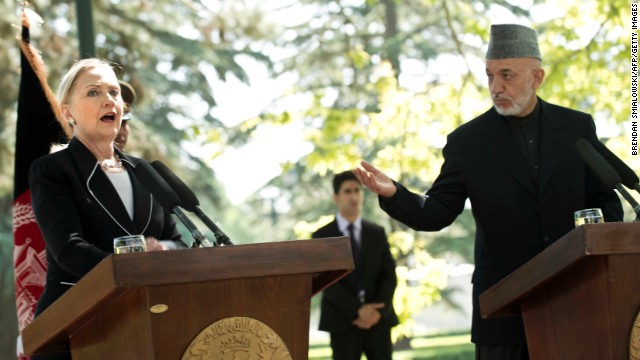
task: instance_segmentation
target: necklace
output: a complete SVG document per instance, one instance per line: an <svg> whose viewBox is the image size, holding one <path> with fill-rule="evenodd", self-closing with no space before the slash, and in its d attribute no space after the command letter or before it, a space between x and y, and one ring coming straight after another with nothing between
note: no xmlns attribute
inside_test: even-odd
<svg viewBox="0 0 640 360"><path fill-rule="evenodd" d="M99 163L100 167L105 171L109 170L110 169L115 169L122 168L122 163L120 159L119 159L117 155L114 155L114 157L115 161L110 161L106 159L100 162Z"/></svg>

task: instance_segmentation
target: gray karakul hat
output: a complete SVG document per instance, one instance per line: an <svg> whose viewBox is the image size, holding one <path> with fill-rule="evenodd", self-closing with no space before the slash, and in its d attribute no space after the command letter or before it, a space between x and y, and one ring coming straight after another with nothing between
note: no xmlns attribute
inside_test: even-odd
<svg viewBox="0 0 640 360"><path fill-rule="evenodd" d="M499 25L492 25L491 30L490 39L486 55L486 60L493 60L511 58L535 58L542 60L541 54L538 45L537 34L534 29L522 25L512 24L503 24Z"/></svg>

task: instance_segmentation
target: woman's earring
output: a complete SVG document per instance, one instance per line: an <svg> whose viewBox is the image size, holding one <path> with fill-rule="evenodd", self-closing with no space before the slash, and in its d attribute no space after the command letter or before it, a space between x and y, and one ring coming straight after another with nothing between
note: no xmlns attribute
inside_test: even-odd
<svg viewBox="0 0 640 360"><path fill-rule="evenodd" d="M72 117L69 121L69 125L73 126L76 125L76 122Z"/></svg>

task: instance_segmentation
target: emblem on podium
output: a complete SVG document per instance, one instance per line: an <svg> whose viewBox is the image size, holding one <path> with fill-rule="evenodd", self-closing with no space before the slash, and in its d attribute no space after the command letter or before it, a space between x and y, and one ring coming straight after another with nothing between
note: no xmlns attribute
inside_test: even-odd
<svg viewBox="0 0 640 360"><path fill-rule="evenodd" d="M292 360L290 353L281 338L267 325L255 319L244 317L230 317L214 322L201 331L192 341L182 356L182 360L210 359L231 360L241 359L246 360L270 359L277 360Z"/></svg>

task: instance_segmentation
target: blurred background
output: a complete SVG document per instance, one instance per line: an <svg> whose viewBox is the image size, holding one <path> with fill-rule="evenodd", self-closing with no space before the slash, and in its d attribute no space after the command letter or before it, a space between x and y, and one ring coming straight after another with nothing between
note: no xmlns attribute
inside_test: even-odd
<svg viewBox="0 0 640 360"><path fill-rule="evenodd" d="M442 148L450 131L491 107L484 69L484 57L491 23L520 23L537 29L547 77L538 95L549 101L593 114L602 141L634 169L640 167L639 157L631 155L630 3L593 0L578 1L496 0L449 1L445 0L126 0L93 0L92 4L96 56L123 66L120 77L133 85L138 96L133 108L128 153L151 160L160 159L172 168L197 194L203 208L237 244L305 239L333 216L331 174L356 167L363 158L415 191L426 191L440 170ZM470 209L466 209L453 225L438 233L417 233L390 219L378 207L377 198L366 192L363 216L386 227L398 265L399 284L394 302L403 323L393 331L400 349L418 345L410 340L436 334L454 334L457 343L469 344L470 298L474 225ZM23 1L0 0L0 163L0 353L4 359L14 353L17 330L13 276L12 192L16 113L20 75L19 28ZM55 92L61 75L80 57L77 8L75 1L35 0L27 6L42 17L44 23L31 26L32 44L39 50L48 70L48 83ZM318 295L312 300L311 343L327 344L327 334L316 331Z"/></svg>

